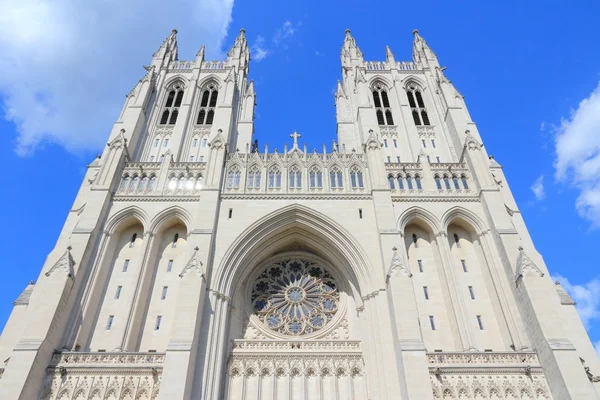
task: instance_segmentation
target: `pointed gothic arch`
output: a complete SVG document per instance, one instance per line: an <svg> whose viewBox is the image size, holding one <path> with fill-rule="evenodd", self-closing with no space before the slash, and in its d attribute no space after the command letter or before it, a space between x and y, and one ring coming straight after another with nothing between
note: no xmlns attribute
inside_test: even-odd
<svg viewBox="0 0 600 400"><path fill-rule="evenodd" d="M150 219L147 213L139 207L134 205L126 208L116 213L107 220L104 226L104 230L110 234L112 234L136 223L141 224L145 232L148 228Z"/></svg>
<svg viewBox="0 0 600 400"><path fill-rule="evenodd" d="M486 230L486 225L481 218L471 211L460 206L455 206L446 211L441 218L441 227L443 231L446 231L451 224L455 223L475 232L476 233L480 233Z"/></svg>
<svg viewBox="0 0 600 400"><path fill-rule="evenodd" d="M374 279L372 275L373 268L365 252L357 241L353 238L352 234L328 217L308 207L297 204L293 204L280 209L257 221L242 233L238 237L230 246L218 266L213 283L214 290L227 296L231 296L238 285L251 271L253 266L270 255L275 251L296 241L300 241L318 253L325 254L335 263L340 266L340 271L352 286L357 303L360 304L361 298L360 294L365 295L374 291Z"/></svg>
<svg viewBox="0 0 600 400"><path fill-rule="evenodd" d="M439 219L429 211L421 207L417 206L413 206L403 212L399 218L397 225L400 232L404 232L408 225L416 220L420 221L424 224L434 233L441 232L441 226Z"/></svg>
<svg viewBox="0 0 600 400"><path fill-rule="evenodd" d="M149 231L155 234L161 231L172 222L179 220L185 225L187 232L189 232L192 225L193 217L188 211L183 208L179 206L173 206L164 210L156 215L152 220L149 226Z"/></svg>

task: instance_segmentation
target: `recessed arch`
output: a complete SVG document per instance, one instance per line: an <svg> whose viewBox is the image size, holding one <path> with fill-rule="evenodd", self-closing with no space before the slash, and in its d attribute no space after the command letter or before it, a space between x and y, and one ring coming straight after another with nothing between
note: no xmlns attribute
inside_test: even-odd
<svg viewBox="0 0 600 400"><path fill-rule="evenodd" d="M227 296L231 296L234 290L260 261L294 244L299 242L321 256L325 255L329 261L338 266L340 270L358 293L354 293L357 305L360 306L362 296L373 292L374 284L371 271L374 270L360 245L349 232L328 217L308 207L294 204L280 209L264 217L245 230L229 248L218 267L214 282L214 290ZM343 265L348 266L344 271Z"/></svg>
<svg viewBox="0 0 600 400"><path fill-rule="evenodd" d="M393 81L383 76L376 76L372 78L367 82L367 83L370 90L372 91L375 86L379 83L383 85L387 91L394 87L394 85Z"/></svg>
<svg viewBox="0 0 600 400"><path fill-rule="evenodd" d="M190 231L190 226L192 226L192 222L193 218L189 212L179 206L173 206L164 210L153 218L149 228L150 231L155 234L161 231L179 221L185 225L188 232Z"/></svg>
<svg viewBox="0 0 600 400"><path fill-rule="evenodd" d="M168 78L165 82L163 86L165 89L164 93L167 93L167 91L177 84L181 84L181 85L184 91L188 88L185 82L188 80L181 74L177 74L173 76Z"/></svg>
<svg viewBox="0 0 600 400"><path fill-rule="evenodd" d="M441 219L441 224L443 231L447 231L448 227L452 224L456 224L476 233L480 233L486 230L486 224L481 219L481 218L471 211L459 206L455 206L445 212Z"/></svg>
<svg viewBox="0 0 600 400"><path fill-rule="evenodd" d="M148 214L140 208L136 206L130 206L118 212L108 219L105 224L105 228L104 230L110 234L121 231L134 224L137 223L141 224L146 232L149 219Z"/></svg>
<svg viewBox="0 0 600 400"><path fill-rule="evenodd" d="M436 217L430 212L418 206L413 206L402 213L398 220L398 229L403 233L409 224L414 222L419 221L427 227L431 232L436 233L441 231L441 226L437 217Z"/></svg>
<svg viewBox="0 0 600 400"><path fill-rule="evenodd" d="M428 86L426 82L417 77L413 76L411 76L407 78L403 81L402 89L407 90L412 83L424 91L428 91Z"/></svg>

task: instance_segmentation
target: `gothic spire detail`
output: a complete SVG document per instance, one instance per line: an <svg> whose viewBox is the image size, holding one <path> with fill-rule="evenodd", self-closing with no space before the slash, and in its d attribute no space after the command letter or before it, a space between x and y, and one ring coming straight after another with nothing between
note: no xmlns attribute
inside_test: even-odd
<svg viewBox="0 0 600 400"><path fill-rule="evenodd" d="M254 80L250 80L246 89L246 96L255 96Z"/></svg>
<svg viewBox="0 0 600 400"><path fill-rule="evenodd" d="M71 254L72 247L68 246L65 252L59 259L44 275L48 277L53 273L59 270L64 270L69 278L74 278L75 273L73 268L75 264L75 262Z"/></svg>
<svg viewBox="0 0 600 400"><path fill-rule="evenodd" d="M186 275L192 271L194 271L201 277L205 277L204 272L202 268L203 264L200 260L198 254L199 248L197 245L194 249L194 253L182 271L179 275L180 278L182 278Z"/></svg>
<svg viewBox="0 0 600 400"><path fill-rule="evenodd" d="M346 29L345 36L342 48L341 54L342 64L347 65L354 61L358 61L361 65L363 61L363 55L350 31L350 29Z"/></svg>
<svg viewBox="0 0 600 400"><path fill-rule="evenodd" d="M336 99L340 97L348 98L347 97L347 96L340 81L338 79L337 84L337 86L335 96Z"/></svg>
<svg viewBox="0 0 600 400"><path fill-rule="evenodd" d="M205 50L205 46L203 44L198 51L196 55L197 59L198 58L204 59Z"/></svg>
<svg viewBox="0 0 600 400"><path fill-rule="evenodd" d="M391 65L395 64L395 59L394 55L391 50L389 46L386 46L386 61L388 64L388 65L392 64Z"/></svg>
<svg viewBox="0 0 600 400"><path fill-rule="evenodd" d="M232 47L227 54L228 57L233 58L239 58L243 52L248 52L247 40L245 34L245 28L241 28L239 34L236 38Z"/></svg>
<svg viewBox="0 0 600 400"><path fill-rule="evenodd" d="M174 59L177 59L177 40L176 36L178 31L174 28L172 31L163 42L157 51L153 55L153 57L158 57L160 58L170 52L174 54Z"/></svg>
<svg viewBox="0 0 600 400"><path fill-rule="evenodd" d="M413 32L414 37L413 44L413 62L422 64L430 62L435 66L439 66L438 64L437 57L431 49L425 40L425 39L420 36L419 31L415 29Z"/></svg>

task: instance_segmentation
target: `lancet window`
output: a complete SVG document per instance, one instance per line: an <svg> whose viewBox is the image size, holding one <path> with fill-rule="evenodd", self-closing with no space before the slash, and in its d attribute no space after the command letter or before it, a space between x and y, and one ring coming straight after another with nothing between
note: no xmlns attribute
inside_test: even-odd
<svg viewBox="0 0 600 400"><path fill-rule="evenodd" d="M288 185L290 189L296 189L301 188L302 182L302 173L300 169L296 166L292 166L289 170Z"/></svg>
<svg viewBox="0 0 600 400"><path fill-rule="evenodd" d="M310 168L309 177L309 182L310 188L314 189L317 188L322 188L323 186L322 182L323 180L322 176L322 171L318 166L314 166Z"/></svg>
<svg viewBox="0 0 600 400"><path fill-rule="evenodd" d="M176 123L180 107L183 99L184 91L183 85L177 83L169 89L163 110L161 115L160 124L163 125L173 125Z"/></svg>
<svg viewBox="0 0 600 400"><path fill-rule="evenodd" d="M227 176L227 180L226 187L229 189L236 189L240 187L241 174L239 168L236 166L234 166L229 169Z"/></svg>
<svg viewBox="0 0 600 400"><path fill-rule="evenodd" d="M281 172L279 168L275 166L269 170L268 185L269 189L281 188Z"/></svg>
<svg viewBox="0 0 600 400"><path fill-rule="evenodd" d="M261 173L260 169L256 166L252 166L254 167L251 167L248 173L248 177L247 186L249 189L259 189L260 187Z"/></svg>
<svg viewBox="0 0 600 400"><path fill-rule="evenodd" d="M339 188L343 188L343 176L342 172L337 166L333 166L330 170L330 187L333 189Z"/></svg>
<svg viewBox="0 0 600 400"><path fill-rule="evenodd" d="M430 125L430 121L428 115L424 102L422 94L422 89L414 84L410 84L406 89L407 96L409 104L412 114L415 125L419 126L422 125Z"/></svg>
<svg viewBox="0 0 600 400"><path fill-rule="evenodd" d="M364 188L363 175L362 170L357 166L353 166L350 171L350 175L351 185L353 189L362 188Z"/></svg>
<svg viewBox="0 0 600 400"><path fill-rule="evenodd" d="M468 190L469 188L467 180L467 178L464 174L463 176L462 174L461 179L463 187L463 189Z"/></svg>
<svg viewBox="0 0 600 400"><path fill-rule="evenodd" d="M201 125L212 125L214 118L215 108L217 103L218 91L216 84L209 84L203 92L201 97L200 108L196 122L196 124Z"/></svg>
<svg viewBox="0 0 600 400"><path fill-rule="evenodd" d="M387 91L385 87L382 83L378 83L374 85L372 93L377 117L378 125L392 125L394 124L390 105Z"/></svg>

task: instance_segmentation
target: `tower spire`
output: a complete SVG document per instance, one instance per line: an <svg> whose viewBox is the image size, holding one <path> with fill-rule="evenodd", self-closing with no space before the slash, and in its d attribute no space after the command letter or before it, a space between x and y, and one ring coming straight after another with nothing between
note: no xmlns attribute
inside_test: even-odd
<svg viewBox="0 0 600 400"><path fill-rule="evenodd" d="M174 28L171 33L167 36L158 49L153 55L153 60L151 64L157 66L157 70L165 64L166 64L170 61L178 59L177 32Z"/></svg>
<svg viewBox="0 0 600 400"><path fill-rule="evenodd" d="M245 29L241 28L239 33L235 40L233 45L227 54L229 59L239 59L244 57L242 56L249 54L249 51L245 34Z"/></svg>
<svg viewBox="0 0 600 400"><path fill-rule="evenodd" d="M391 50L389 46L386 46L386 62L389 64L395 64L395 59L394 55Z"/></svg>
<svg viewBox="0 0 600 400"><path fill-rule="evenodd" d="M351 33L350 29L346 29L345 36L342 48L341 55L341 61L344 66L348 66L354 64L362 64L363 60L363 55L361 51L357 45L355 40Z"/></svg>
<svg viewBox="0 0 600 400"><path fill-rule="evenodd" d="M414 37L413 44L413 61L418 64L431 64L431 67L439 67L439 65L437 57L425 40L425 39L420 36L419 32L416 28L413 32Z"/></svg>

